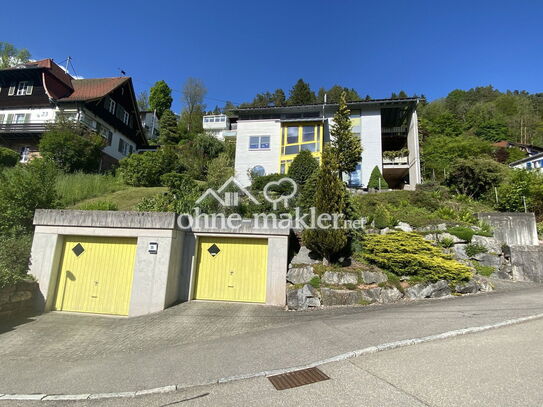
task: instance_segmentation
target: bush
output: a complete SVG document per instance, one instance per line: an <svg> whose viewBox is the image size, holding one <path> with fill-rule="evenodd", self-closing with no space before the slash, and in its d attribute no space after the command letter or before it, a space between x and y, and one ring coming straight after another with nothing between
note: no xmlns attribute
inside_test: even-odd
<svg viewBox="0 0 543 407"><path fill-rule="evenodd" d="M89 174L79 172L71 174L60 174L57 179L56 184L56 188L62 206L70 206L86 199L96 197L117 191L126 188L120 177L115 177L111 175Z"/></svg>
<svg viewBox="0 0 543 407"><path fill-rule="evenodd" d="M399 276L404 275L415 276L426 281L435 281L443 279L453 282L465 281L471 278L470 268L452 259L450 255L443 253L441 249L424 240L422 236L414 233L398 232L384 235L366 235L364 242L364 250L355 256Z"/></svg>
<svg viewBox="0 0 543 407"><path fill-rule="evenodd" d="M12 285L25 278L28 270L30 258L30 253L32 241L32 235L29 234L0 236L0 288Z"/></svg>
<svg viewBox="0 0 543 407"><path fill-rule="evenodd" d="M200 194L200 189L194 180L185 174L170 173L164 175L162 178L163 185L168 186L168 193L164 194L160 194L150 198L144 198L137 206L136 210L140 211L161 212L191 213Z"/></svg>
<svg viewBox="0 0 543 407"><path fill-rule="evenodd" d="M77 209L84 210L90 210L111 211L117 211L119 206L115 203L110 201L104 200L98 200L100 201L90 202L82 205Z"/></svg>
<svg viewBox="0 0 543 407"><path fill-rule="evenodd" d="M472 257L478 254L485 253L487 252L487 249L483 246L479 244L469 244L465 246L465 251L468 257Z"/></svg>
<svg viewBox="0 0 543 407"><path fill-rule="evenodd" d="M302 187L316 170L318 169L319 165L318 161L313 156L311 152L306 150L303 150L294 158L288 170L288 177L292 178L296 182L299 187Z"/></svg>
<svg viewBox="0 0 543 407"><path fill-rule="evenodd" d="M309 282L309 283L312 287L316 289L320 288L321 281L319 276L314 276Z"/></svg>
<svg viewBox="0 0 543 407"><path fill-rule="evenodd" d="M298 196L298 206L305 211L309 211L313 207L315 206L315 198L317 181L319 176L319 171L317 170L308 178L305 184L301 189Z"/></svg>
<svg viewBox="0 0 543 407"><path fill-rule="evenodd" d="M380 170L378 166L375 166L370 176L370 178L368 184L368 188L379 189L387 189L389 188L388 184L382 175Z"/></svg>
<svg viewBox="0 0 543 407"><path fill-rule="evenodd" d="M473 158L469 159L460 159L456 161L450 172L445 179L445 184L460 193L471 197L478 198L483 195L494 186L498 185L502 179L505 169L502 165L489 158Z"/></svg>
<svg viewBox="0 0 543 407"><path fill-rule="evenodd" d="M538 235L540 240L543 240L543 222L539 222L538 224L537 222L537 229Z"/></svg>
<svg viewBox="0 0 543 407"><path fill-rule="evenodd" d="M12 150L4 147L0 147L0 169L3 167L12 167L16 165L19 161L20 159L19 154Z"/></svg>
<svg viewBox="0 0 543 407"><path fill-rule="evenodd" d="M208 185L212 188L217 189L225 183L230 177L234 176L234 171L233 162L227 152L222 152L218 157L213 159L208 165L207 180Z"/></svg>
<svg viewBox="0 0 543 407"><path fill-rule="evenodd" d="M383 229L392 226L393 221L392 217L390 213L385 205L378 205L373 216L373 222L375 227L379 229Z"/></svg>
<svg viewBox="0 0 543 407"><path fill-rule="evenodd" d="M34 211L39 208L43 209L59 207L56 189L56 179L58 175L58 170L52 162L42 159L35 159L26 165L5 170L0 173L0 235L18 230L31 231Z"/></svg>
<svg viewBox="0 0 543 407"><path fill-rule="evenodd" d="M523 197L525 197L527 209L534 212L539 219L543 214L543 174L535 171L529 171L518 169L511 171L506 181L501 184L498 189L498 202L496 206L499 211L520 212L524 212L524 202Z"/></svg>
<svg viewBox="0 0 543 407"><path fill-rule="evenodd" d="M137 187L152 187L161 185L161 176L167 173L174 172L179 172L185 170L181 164L177 155L171 148L162 148L155 152L146 152L139 154L134 154L120 161L120 165L119 172L126 184Z"/></svg>
<svg viewBox="0 0 543 407"><path fill-rule="evenodd" d="M101 159L101 151L105 146L105 142L103 138L95 133L90 132L84 127L78 124L66 121L54 125L44 133L40 140L39 147L40 154L45 158L54 161L58 168L66 172L73 172L77 171L92 172L98 171Z"/></svg>

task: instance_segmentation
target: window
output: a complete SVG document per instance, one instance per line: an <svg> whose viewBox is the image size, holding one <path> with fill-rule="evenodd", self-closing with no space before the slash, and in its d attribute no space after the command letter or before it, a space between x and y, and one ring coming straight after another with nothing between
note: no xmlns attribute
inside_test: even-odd
<svg viewBox="0 0 543 407"><path fill-rule="evenodd" d="M261 149L263 150L270 149L270 136L251 136L249 140L249 149L252 150L256 150Z"/></svg>
<svg viewBox="0 0 543 407"><path fill-rule="evenodd" d="M119 140L118 148L118 152L124 154L125 148L125 143L123 139L121 137Z"/></svg>
<svg viewBox="0 0 543 407"><path fill-rule="evenodd" d="M127 125L129 124L130 116L128 112L126 111L124 111L123 114L123 122Z"/></svg>
<svg viewBox="0 0 543 407"><path fill-rule="evenodd" d="M26 81L21 81L20 83L19 81L17 88L17 93L16 91L17 96L30 95L31 95L33 90L33 86L32 82Z"/></svg>
<svg viewBox="0 0 543 407"><path fill-rule="evenodd" d="M286 146L284 149L284 155L298 154L300 150L300 146L298 145L294 145L290 146Z"/></svg>
<svg viewBox="0 0 543 407"><path fill-rule="evenodd" d="M298 127L288 127L287 130L287 140L286 144L293 144L298 143Z"/></svg>
<svg viewBox="0 0 543 407"><path fill-rule="evenodd" d="M529 162L526 164L526 168L528 169L532 169L532 164L533 163Z"/></svg>
<svg viewBox="0 0 543 407"><path fill-rule="evenodd" d="M133 152L133 147L131 144L129 147L129 154L132 154Z"/></svg>
<svg viewBox="0 0 543 407"><path fill-rule="evenodd" d="M253 166L251 173L255 176L263 176L265 175L265 171L264 167L258 165L254 167Z"/></svg>
<svg viewBox="0 0 543 407"><path fill-rule="evenodd" d="M116 108L116 103L113 99L109 98L108 99L107 109L111 114L115 114Z"/></svg>
<svg viewBox="0 0 543 407"><path fill-rule="evenodd" d="M25 121L26 115L24 114L15 114L13 119L13 123L18 124L23 124Z"/></svg>
<svg viewBox="0 0 543 407"><path fill-rule="evenodd" d="M308 144L303 144L301 145L301 149L302 151L306 150L311 152L315 152L318 151L317 145L319 144L317 143L312 143Z"/></svg>
<svg viewBox="0 0 543 407"><path fill-rule="evenodd" d="M310 142L315 140L315 126L304 126L303 129L302 141L305 142Z"/></svg>

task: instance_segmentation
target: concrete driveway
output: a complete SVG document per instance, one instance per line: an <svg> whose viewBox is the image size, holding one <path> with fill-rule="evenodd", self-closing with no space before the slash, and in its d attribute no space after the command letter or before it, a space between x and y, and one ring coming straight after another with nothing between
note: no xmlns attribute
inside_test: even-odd
<svg viewBox="0 0 543 407"><path fill-rule="evenodd" d="M131 319L57 313L51 313L15 326L3 326L4 333L0 334L0 393L33 393L66 394L134 391L175 384L184 387L214 383L220 378L303 365L355 350L394 341L436 334L447 331L499 322L508 319L543 313L543 288L538 286L519 290L514 288L490 294L380 306L337 308L308 312L287 312L280 309L255 305L195 302L181 305L157 314Z"/></svg>

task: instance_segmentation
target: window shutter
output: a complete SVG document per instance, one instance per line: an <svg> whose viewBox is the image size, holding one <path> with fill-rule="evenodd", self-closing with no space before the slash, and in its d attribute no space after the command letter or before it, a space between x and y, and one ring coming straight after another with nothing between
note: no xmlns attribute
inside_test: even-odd
<svg viewBox="0 0 543 407"><path fill-rule="evenodd" d="M26 88L26 95L31 95L33 91L33 83L31 82L29 82Z"/></svg>
<svg viewBox="0 0 543 407"><path fill-rule="evenodd" d="M15 93L16 86L13 82L9 87L8 96L13 96Z"/></svg>
<svg viewBox="0 0 543 407"><path fill-rule="evenodd" d="M7 117L7 119L6 123L9 124L13 123L14 115L12 114L8 114Z"/></svg>

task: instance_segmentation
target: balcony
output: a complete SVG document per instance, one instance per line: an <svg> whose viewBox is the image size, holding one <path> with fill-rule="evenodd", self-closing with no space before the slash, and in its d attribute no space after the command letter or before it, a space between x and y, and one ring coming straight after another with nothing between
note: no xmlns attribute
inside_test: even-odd
<svg viewBox="0 0 543 407"><path fill-rule="evenodd" d="M387 151L383 152L382 162L384 168L394 168L409 167L409 152L406 148L394 151Z"/></svg>
<svg viewBox="0 0 543 407"><path fill-rule="evenodd" d="M43 133L46 129L46 122L40 122L38 123L18 123L0 124L0 133L20 134L37 133Z"/></svg>

